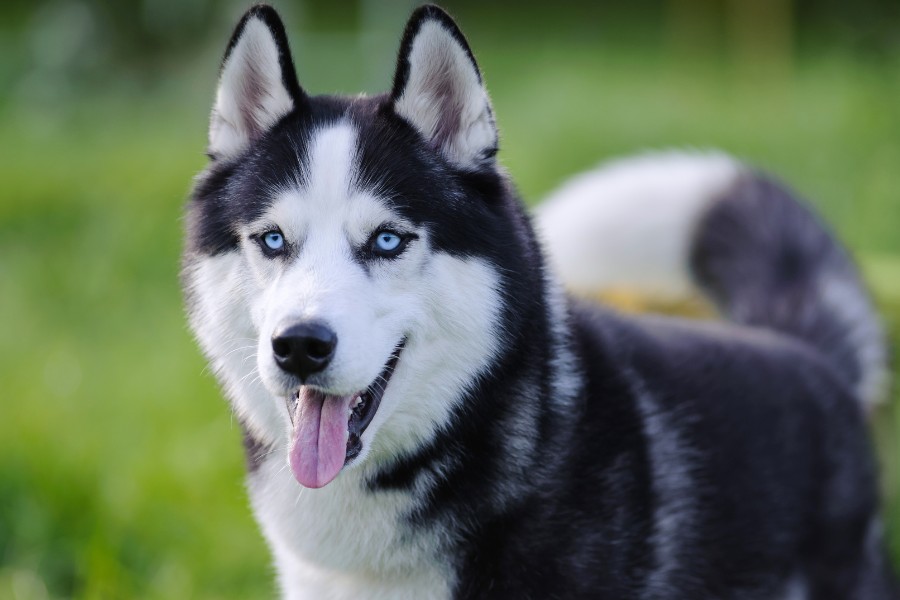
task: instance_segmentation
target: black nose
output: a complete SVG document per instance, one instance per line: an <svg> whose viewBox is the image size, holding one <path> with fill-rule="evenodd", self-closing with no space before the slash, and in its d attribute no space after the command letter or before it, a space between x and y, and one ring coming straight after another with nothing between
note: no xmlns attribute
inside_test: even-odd
<svg viewBox="0 0 900 600"><path fill-rule="evenodd" d="M329 363L333 356L337 342L337 336L330 328L320 322L310 321L279 328L272 337L272 346L275 359L280 368L287 372L298 376L301 380L305 380L311 375L323 370Z"/></svg>

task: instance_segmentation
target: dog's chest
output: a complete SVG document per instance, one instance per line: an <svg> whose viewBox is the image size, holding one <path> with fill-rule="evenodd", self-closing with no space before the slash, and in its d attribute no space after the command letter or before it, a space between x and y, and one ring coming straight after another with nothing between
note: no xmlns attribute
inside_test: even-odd
<svg viewBox="0 0 900 600"><path fill-rule="evenodd" d="M411 495L400 492L370 492L362 483L357 471L346 472L322 489L305 489L297 484L281 459L273 455L251 476L249 488L254 511L275 556L283 591L288 598L445 598L449 596L449 568L438 559L439 541L437 533L413 530L402 519L413 507Z"/></svg>

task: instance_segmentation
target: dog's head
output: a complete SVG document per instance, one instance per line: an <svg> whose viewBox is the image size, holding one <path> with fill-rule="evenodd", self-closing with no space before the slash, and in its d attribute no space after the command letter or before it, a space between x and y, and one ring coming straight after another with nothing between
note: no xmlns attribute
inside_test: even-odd
<svg viewBox="0 0 900 600"><path fill-rule="evenodd" d="M253 7L238 24L224 58L210 124L208 168L199 176L189 208L188 241L185 254L185 280L192 326L247 428L267 443L286 450L295 477L306 487L323 487L344 468L377 456L395 456L413 448L447 420L454 407L494 359L503 330L501 303L506 278L520 267L502 260L520 243L522 226L511 212L508 188L496 165L497 133L488 96L472 53L454 22L442 10L428 5L415 11L403 35L392 91L376 97L309 96L298 83L282 22L271 7Z"/></svg>

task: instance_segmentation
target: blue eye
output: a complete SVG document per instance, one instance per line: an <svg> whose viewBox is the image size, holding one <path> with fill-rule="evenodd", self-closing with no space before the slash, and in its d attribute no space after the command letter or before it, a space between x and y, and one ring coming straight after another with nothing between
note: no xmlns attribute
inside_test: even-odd
<svg viewBox="0 0 900 600"><path fill-rule="evenodd" d="M266 248L273 251L280 251L284 246L284 238L281 232L275 231L270 231L262 235L262 240Z"/></svg>
<svg viewBox="0 0 900 600"><path fill-rule="evenodd" d="M376 230L363 249L361 248L364 258L373 259L390 259L395 258L400 255L404 251L411 240L415 240L418 236L413 233L398 233L390 229L384 229ZM389 225L382 225L386 227Z"/></svg>
<svg viewBox="0 0 900 600"><path fill-rule="evenodd" d="M398 235L389 231L381 231L376 234L374 243L377 250L382 252L389 253L393 252L398 249L403 239Z"/></svg>

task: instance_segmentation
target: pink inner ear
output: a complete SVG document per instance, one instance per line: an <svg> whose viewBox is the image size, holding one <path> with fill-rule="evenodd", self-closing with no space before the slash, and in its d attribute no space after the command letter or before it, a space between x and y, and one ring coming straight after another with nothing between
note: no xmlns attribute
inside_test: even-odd
<svg viewBox="0 0 900 600"><path fill-rule="evenodd" d="M438 151L452 162L465 167L477 167L489 161L496 154L497 135L489 100L478 68L464 38L450 17L435 7L424 7L414 13L404 37L392 94L395 112L409 122Z"/></svg>
<svg viewBox="0 0 900 600"><path fill-rule="evenodd" d="M282 117L292 111L295 105L291 92L284 83L283 63L290 65L290 60L283 61L279 43L269 25L257 16L248 15L240 25L224 62L221 74L211 121L209 152L218 156L231 156L241 152Z"/></svg>

